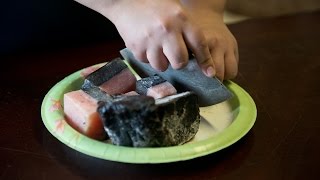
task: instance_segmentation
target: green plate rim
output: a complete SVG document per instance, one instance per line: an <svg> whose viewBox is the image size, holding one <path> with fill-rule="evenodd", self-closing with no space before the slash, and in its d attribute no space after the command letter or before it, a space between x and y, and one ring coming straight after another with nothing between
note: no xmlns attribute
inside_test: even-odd
<svg viewBox="0 0 320 180"><path fill-rule="evenodd" d="M56 101L62 99L64 93L66 88L70 88L72 84L77 84L77 81L81 81L81 72L86 68L84 68L66 77L52 87L45 96L41 105L41 115L44 125L51 134L60 141L71 148L88 155L98 158L117 162L142 164L149 163L167 163L192 159L213 153L225 148L233 144L243 137L253 126L256 120L257 112L256 106L252 98L245 90L235 83L229 80L224 83L229 90L234 94L233 100L237 101L239 110L237 115L231 124L221 132L215 136L207 139L182 145L169 147L145 148L138 148L118 146L91 139L81 134L68 125L63 118L62 101Z"/></svg>

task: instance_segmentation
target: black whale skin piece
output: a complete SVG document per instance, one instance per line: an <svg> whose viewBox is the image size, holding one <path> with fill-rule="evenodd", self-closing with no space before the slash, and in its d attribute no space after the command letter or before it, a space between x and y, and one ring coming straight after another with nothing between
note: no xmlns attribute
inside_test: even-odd
<svg viewBox="0 0 320 180"><path fill-rule="evenodd" d="M158 147L180 145L190 141L196 134L199 128L200 120L198 100L197 96L191 92L187 92L179 95L168 96L168 101L163 100L157 104L152 97L141 95L123 97L119 100L111 101L99 102L98 111L102 119L104 127L113 144L122 146L145 147Z"/></svg>

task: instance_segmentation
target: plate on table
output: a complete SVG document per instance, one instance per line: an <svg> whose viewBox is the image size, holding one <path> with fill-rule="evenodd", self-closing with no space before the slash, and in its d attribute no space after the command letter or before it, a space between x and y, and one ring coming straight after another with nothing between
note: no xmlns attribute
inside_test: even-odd
<svg viewBox="0 0 320 180"><path fill-rule="evenodd" d="M41 108L41 114L44 125L53 136L66 145L80 152L98 158L113 161L129 163L166 163L187 160L207 155L218 151L231 145L240 139L251 129L255 122L257 113L255 103L249 94L245 90L235 83L231 81L224 81L225 86L234 94L233 98L221 103L214 105L200 108L201 120L199 130L195 137L190 141L182 145L167 147L161 147L139 148L119 146L114 145L107 141L100 141L92 139L80 133L71 127L66 121L64 117L63 106L63 95L68 92L80 89L84 80L84 76L89 73L102 66L104 64L100 64L79 70L66 77L52 87L46 95L43 100Z"/></svg>

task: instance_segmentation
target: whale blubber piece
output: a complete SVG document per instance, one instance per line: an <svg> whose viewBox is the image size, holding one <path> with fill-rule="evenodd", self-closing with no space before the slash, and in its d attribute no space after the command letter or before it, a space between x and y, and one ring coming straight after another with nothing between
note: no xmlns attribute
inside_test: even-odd
<svg viewBox="0 0 320 180"><path fill-rule="evenodd" d="M100 68L89 74L85 79L81 89L94 97L99 99L99 98L104 96L101 96L98 94L102 94L98 91L102 91L110 95L123 94L135 90L136 83L136 79L123 60L118 58L112 60Z"/></svg>

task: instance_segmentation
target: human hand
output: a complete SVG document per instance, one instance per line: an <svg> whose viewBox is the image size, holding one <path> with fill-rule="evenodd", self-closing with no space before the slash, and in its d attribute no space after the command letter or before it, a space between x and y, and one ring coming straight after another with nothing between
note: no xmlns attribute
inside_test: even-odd
<svg viewBox="0 0 320 180"><path fill-rule="evenodd" d="M218 14L213 11L205 11L202 9L198 11L193 9L189 11L194 19L197 19L197 26L200 27L206 38L208 45L214 64L215 69L216 71L216 75L220 80L229 79L235 78L238 72L238 65L239 59L237 42L235 38L226 25L223 21L222 14Z"/></svg>
<svg viewBox="0 0 320 180"><path fill-rule="evenodd" d="M215 75L215 71L213 62L205 36L201 30L189 15L181 4L179 0L163 0L159 1L145 0L138 0L134 1L126 0L121 0L113 6L111 13L109 12L107 16L115 25L119 33L123 39L127 47L132 51L136 58L144 62L149 62L152 67L158 70L163 71L167 69L169 62L174 69L178 69L184 67L188 62L188 49L190 49L195 56L200 67L207 76L211 76Z"/></svg>

